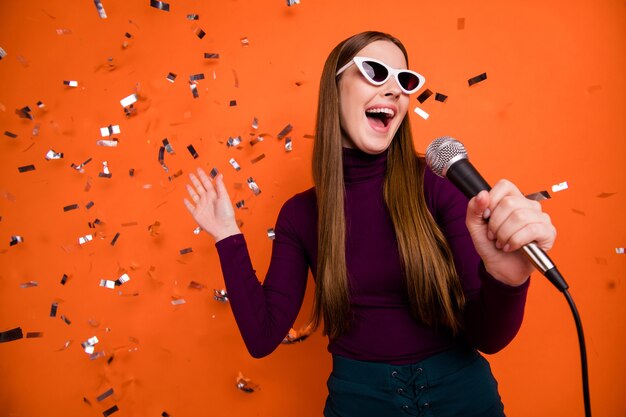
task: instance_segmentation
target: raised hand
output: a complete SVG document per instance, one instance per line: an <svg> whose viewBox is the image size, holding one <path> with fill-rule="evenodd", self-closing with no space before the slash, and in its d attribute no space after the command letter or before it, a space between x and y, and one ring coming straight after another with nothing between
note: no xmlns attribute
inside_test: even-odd
<svg viewBox="0 0 626 417"><path fill-rule="evenodd" d="M517 286L523 284L534 269L533 265L519 248L533 241L544 251L549 250L553 245L556 235L556 230L552 224L549 216L542 211L541 205L537 202L526 198L517 188L514 184L506 180L501 180L494 186L490 192L483 191L470 200L467 211L466 224L471 235L476 249L483 261L488 272L497 279L509 285Z"/></svg>
<svg viewBox="0 0 626 417"><path fill-rule="evenodd" d="M192 173L189 175L192 185L187 184L186 187L192 202L185 198L184 203L194 219L200 227L212 236L216 242L232 235L240 233L234 214L234 210L223 181L223 175L219 173L215 180L215 184L200 167L197 171L198 177Z"/></svg>

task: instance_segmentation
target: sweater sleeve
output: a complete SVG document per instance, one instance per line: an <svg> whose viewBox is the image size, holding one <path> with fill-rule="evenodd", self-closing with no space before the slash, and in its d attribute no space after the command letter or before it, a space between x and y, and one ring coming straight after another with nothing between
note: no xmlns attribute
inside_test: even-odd
<svg viewBox="0 0 626 417"><path fill-rule="evenodd" d="M430 209L446 238L452 252L457 272L461 281L466 300L464 315L464 332L470 343L479 350L489 354L498 352L509 344L517 333L522 323L527 293L530 280L517 287L507 285L497 280L487 272L481 259L477 253L465 224L468 199L449 182L436 176L427 169L425 175L425 188Z"/></svg>
<svg viewBox="0 0 626 417"><path fill-rule="evenodd" d="M229 299L236 322L249 353L256 358L261 358L273 352L285 337L295 321L303 301L308 273L308 264L304 249L297 236L295 210L293 199L284 204L278 216L272 248L271 260L264 282L260 283L253 268L244 236L240 234L231 236L216 243L219 257Z"/></svg>

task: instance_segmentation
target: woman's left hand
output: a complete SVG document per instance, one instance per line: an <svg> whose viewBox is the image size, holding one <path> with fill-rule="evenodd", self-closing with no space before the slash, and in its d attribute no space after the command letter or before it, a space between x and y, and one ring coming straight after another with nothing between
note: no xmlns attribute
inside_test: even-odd
<svg viewBox="0 0 626 417"><path fill-rule="evenodd" d="M552 247L556 236L556 230L547 214L543 212L540 203L526 198L515 185L506 180L501 180L494 186L490 192L483 191L470 200L467 211L466 224L472 238L477 251L483 260L487 271L495 278L508 285L517 286L523 284L534 270L534 266L522 251L518 249L531 242L535 242L540 248L546 251Z"/></svg>

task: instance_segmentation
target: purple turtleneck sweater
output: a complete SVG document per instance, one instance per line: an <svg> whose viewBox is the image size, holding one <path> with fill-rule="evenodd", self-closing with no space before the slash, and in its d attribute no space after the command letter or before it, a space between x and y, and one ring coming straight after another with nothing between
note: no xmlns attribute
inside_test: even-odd
<svg viewBox="0 0 626 417"><path fill-rule="evenodd" d="M413 363L445 350L458 343L468 343L486 353L493 353L505 347L515 336L521 324L529 281L518 287L512 287L498 281L488 274L474 247L465 225L465 217L468 200L449 182L426 170L424 176L424 194L428 208L448 241L466 298L463 334L453 337L448 331L425 326L412 317L401 265L394 228L383 198L383 188L388 154L370 155L355 149L343 148L343 161L346 196L346 259L349 281L352 319L350 330L338 338L329 341L328 349L331 353L358 360L402 364ZM317 261L317 211L315 189L311 188L289 199L282 207L277 220L270 265L263 283L259 282L251 263L244 236L240 234L231 236L216 243L231 306L242 337L252 357L262 357L272 352L280 343L293 325L302 304L309 268L315 278Z"/></svg>

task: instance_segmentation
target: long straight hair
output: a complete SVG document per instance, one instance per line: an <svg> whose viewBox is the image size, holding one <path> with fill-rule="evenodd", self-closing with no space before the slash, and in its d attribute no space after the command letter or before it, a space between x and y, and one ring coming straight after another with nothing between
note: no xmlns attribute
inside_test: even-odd
<svg viewBox="0 0 626 417"><path fill-rule="evenodd" d="M456 333L461 327L461 313L464 303L463 293L446 240L426 206L423 189L424 160L416 154L407 115L405 116L388 149L386 178L384 185L384 196L395 230L412 313L416 320L430 326L442 326ZM338 81L335 72L367 45L378 40L390 41L401 49L408 63L408 56L405 48L400 41L390 35L379 32L363 32L345 40L335 47L326 60L321 76L312 167L318 206L318 254L315 293L312 316L315 329L323 322L325 334L334 339L345 333L350 327L350 301L345 252L346 226L344 207L344 182L342 158L342 139L340 123Z"/></svg>

